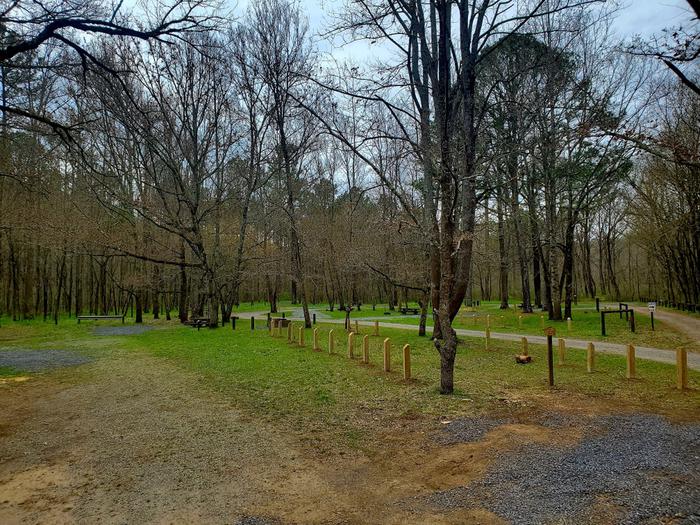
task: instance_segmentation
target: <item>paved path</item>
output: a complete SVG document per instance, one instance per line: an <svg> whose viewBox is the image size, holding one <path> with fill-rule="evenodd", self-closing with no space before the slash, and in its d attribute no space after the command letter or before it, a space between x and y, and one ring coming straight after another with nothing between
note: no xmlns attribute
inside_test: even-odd
<svg viewBox="0 0 700 525"><path fill-rule="evenodd" d="M636 356L640 358L674 365L676 361L676 350L663 349L639 346L635 346ZM519 342L525 336L530 344L546 344L546 337L526 334L520 334L491 332L491 338L499 340ZM619 355L626 355L626 345L597 341L593 341L597 352ZM700 371L700 354L688 351L688 368ZM389 328L412 330L416 330L418 326L385 321L381 319L381 326ZM566 338L566 348L586 349L589 341L579 340ZM458 335L470 337L486 337L483 331L460 329L454 329ZM252 315L265 318L267 312L249 312L237 315L248 318ZM356 320L362 326L373 326L374 321L366 319L353 319L353 324ZM344 324L344 319L322 319L323 323ZM303 317L288 317L292 320L301 320ZM432 327L428 326L425 330L432 332Z"/></svg>

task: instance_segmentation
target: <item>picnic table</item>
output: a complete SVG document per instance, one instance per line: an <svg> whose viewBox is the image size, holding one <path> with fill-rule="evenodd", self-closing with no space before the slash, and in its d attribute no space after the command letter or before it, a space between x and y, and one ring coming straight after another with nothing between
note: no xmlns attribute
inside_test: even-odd
<svg viewBox="0 0 700 525"><path fill-rule="evenodd" d="M409 313L410 312L415 315L419 314L419 308L413 308L404 307L400 308L401 313L405 315Z"/></svg>
<svg viewBox="0 0 700 525"><path fill-rule="evenodd" d="M200 328L209 326L209 319L207 318L193 318L183 324L185 324L194 328L195 327L196 327L198 331Z"/></svg>

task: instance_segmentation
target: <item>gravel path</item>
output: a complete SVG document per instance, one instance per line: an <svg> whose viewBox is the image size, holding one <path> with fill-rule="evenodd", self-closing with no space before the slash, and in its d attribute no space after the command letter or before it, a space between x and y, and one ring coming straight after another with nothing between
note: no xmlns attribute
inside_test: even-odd
<svg viewBox="0 0 700 525"><path fill-rule="evenodd" d="M31 349L14 349L0 349L0 366L7 367L20 371L37 372L59 368L79 365L87 363L94 359L86 356L69 350Z"/></svg>
<svg viewBox="0 0 700 525"><path fill-rule="evenodd" d="M153 326L143 325L133 325L129 326L104 326L96 327L92 330L93 335L104 336L136 335L152 330Z"/></svg>
<svg viewBox="0 0 700 525"><path fill-rule="evenodd" d="M599 523L604 504L616 523L633 524L650 521L655 523L665 518L676 518L675 523L700 523L700 424L675 425L660 416L651 415L598 416L584 423L584 439L573 447L532 445L520 448L516 453L503 453L483 478L463 487L437 492L428 498L429 503L442 510L476 506L484 506L501 517L515 524L548 523ZM445 428L443 439L457 441L480 439L479 433L495 426L484 420L468 420L452 423Z"/></svg>

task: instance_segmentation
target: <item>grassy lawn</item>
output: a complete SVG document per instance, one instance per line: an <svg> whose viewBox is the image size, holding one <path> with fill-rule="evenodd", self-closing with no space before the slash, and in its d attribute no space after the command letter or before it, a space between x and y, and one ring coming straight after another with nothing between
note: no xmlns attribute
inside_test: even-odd
<svg viewBox="0 0 700 525"><path fill-rule="evenodd" d="M595 374L586 373L585 350L567 350L566 364L555 368L555 390L548 388L545 348L536 344L529 347L535 361L529 365L516 365L513 356L519 349L517 344L492 340L493 349L485 351L483 339L466 338L459 348L455 374L456 395L443 397L438 393L439 359L431 341L404 330L381 329L380 337L370 336L370 365L360 364L362 333L355 338L355 360L347 359L347 336L339 325L318 325L321 352L312 351L313 330L305 330L306 347L287 343L286 334L275 339L264 330L222 328L197 330L171 322L153 322L155 329L138 335L111 337L92 336L92 324L65 322L55 326L38 322L6 323L0 329L0 346L88 349L105 356L142 352L161 358L200 375L203 384L230 396L233 402L262 420L301 429L313 440L314 432L331 433L348 444L361 446L361 438L376 418L452 417L490 411L507 411L525 408L536 410L541 406L576 400L584 409L589 401L697 418L700 401L700 373L690 371L690 390L682 393L675 389L675 367L638 359L636 380L626 380L624 357L597 354ZM401 371L401 346L411 344L413 380L404 382ZM383 373L381 346L385 336L392 340L392 373ZM328 354L328 333L332 328L336 336L335 354ZM0 375L12 375L23 371L0 370Z"/></svg>
<svg viewBox="0 0 700 525"><path fill-rule="evenodd" d="M523 314L517 309L500 310L498 301L490 301L473 308L463 307L453 323L455 328L484 331L486 324L486 315L490 316L491 330L497 332L542 335L542 325L555 327L558 335L567 338L600 341L670 349L683 348L693 351L700 351L697 343L663 321L655 318L655 330L651 330L651 322L647 312L646 304L630 303L630 307L635 309L636 332L632 334L626 321L613 314L606 315L606 336L601 336L600 323L600 314L595 311L595 304L591 302L582 302L574 306L571 331L565 321L548 321L546 312L537 311L531 314ZM351 312L351 319L377 318L381 321L417 326L419 322L418 317L402 315L398 310L389 310L388 306L378 304L373 311L372 305L363 305L359 313L356 309ZM323 303L309 306L329 318L342 320L346 312L335 310L329 313L327 304ZM255 303L252 307L249 303L236 310L240 312L268 311L268 303ZM279 311L289 313L294 309L300 307L287 301L280 301ZM432 319L429 315L427 325L432 327ZM409 307L419 307L416 303ZM514 299L511 304L518 303Z"/></svg>

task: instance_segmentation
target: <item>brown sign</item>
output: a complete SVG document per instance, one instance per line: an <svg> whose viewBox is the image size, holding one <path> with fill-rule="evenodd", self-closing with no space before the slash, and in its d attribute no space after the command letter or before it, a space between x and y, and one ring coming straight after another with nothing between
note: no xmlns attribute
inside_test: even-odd
<svg viewBox="0 0 700 525"><path fill-rule="evenodd" d="M548 336L552 336L552 337L556 335L556 331L554 327L546 327L544 330L545 335Z"/></svg>

